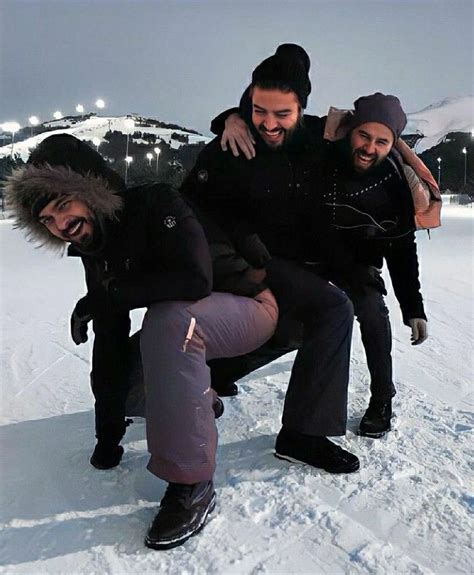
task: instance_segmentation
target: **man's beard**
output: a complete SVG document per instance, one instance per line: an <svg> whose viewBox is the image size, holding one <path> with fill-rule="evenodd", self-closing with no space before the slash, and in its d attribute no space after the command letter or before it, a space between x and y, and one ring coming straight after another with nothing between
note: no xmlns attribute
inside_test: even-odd
<svg viewBox="0 0 474 575"><path fill-rule="evenodd" d="M372 154L368 154L364 153L362 148L358 148L351 151L351 163L353 168L356 172L360 174L364 174L371 173L386 157L381 157L376 153Z"/></svg>
<svg viewBox="0 0 474 575"><path fill-rule="evenodd" d="M261 123L256 129L258 133L262 139L269 149L274 150L279 150L288 148L293 143L300 132L303 126L303 116L300 116L298 120L292 127L287 129L283 128L279 128L275 130L266 131ZM263 134L265 131L267 134L278 133L282 133L283 137L281 142L276 143L273 145L264 138Z"/></svg>
<svg viewBox="0 0 474 575"><path fill-rule="evenodd" d="M95 222L84 217L81 216L73 218L66 229L62 233L63 239L68 242L69 242L77 248L81 250L86 250L90 248L94 242L95 236L96 235L95 230L96 229ZM84 232L81 234L83 226L87 225L88 223L92 231L90 232Z"/></svg>

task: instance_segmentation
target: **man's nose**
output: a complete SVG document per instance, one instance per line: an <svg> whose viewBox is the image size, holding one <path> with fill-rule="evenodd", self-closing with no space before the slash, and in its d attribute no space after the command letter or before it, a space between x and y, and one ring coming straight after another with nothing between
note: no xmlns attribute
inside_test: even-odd
<svg viewBox="0 0 474 575"><path fill-rule="evenodd" d="M63 216L57 216L55 219L55 223L58 230L62 231L66 230L69 224L69 217L65 215Z"/></svg>
<svg viewBox="0 0 474 575"><path fill-rule="evenodd" d="M265 120L263 124L265 129L268 131L271 131L278 128L278 123L276 119L270 116L265 119Z"/></svg>
<svg viewBox="0 0 474 575"><path fill-rule="evenodd" d="M368 154L374 154L376 151L375 143L374 141L370 141L366 143L364 147L364 151Z"/></svg>

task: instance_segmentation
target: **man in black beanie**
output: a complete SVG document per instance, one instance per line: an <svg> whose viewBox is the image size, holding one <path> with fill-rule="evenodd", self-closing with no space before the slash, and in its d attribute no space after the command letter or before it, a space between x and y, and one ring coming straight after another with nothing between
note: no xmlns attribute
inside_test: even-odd
<svg viewBox="0 0 474 575"><path fill-rule="evenodd" d="M274 55L263 61L253 72L252 81L243 99L242 110L256 143L257 155L252 161L223 152L217 138L202 151L195 166L183 185L182 191L204 210L210 212L229 234L235 245L276 296L280 311L279 327L271 343L251 354L228 361L214 360L210 362L213 388L223 395L236 394L235 381L261 366L295 348L291 340L302 338L302 344L295 359L285 400L281 429L276 440L276 456L291 461L303 463L334 473L350 473L360 468L358 458L330 441L326 436L342 436L346 433L349 361L353 316L352 305L344 293L305 265L312 248L312 184L317 165L318 140L302 123L303 113L311 87L309 76L309 57L301 47L293 44L286 44L279 47ZM245 246L245 238L250 235L267 248L267 256L263 258Z"/></svg>

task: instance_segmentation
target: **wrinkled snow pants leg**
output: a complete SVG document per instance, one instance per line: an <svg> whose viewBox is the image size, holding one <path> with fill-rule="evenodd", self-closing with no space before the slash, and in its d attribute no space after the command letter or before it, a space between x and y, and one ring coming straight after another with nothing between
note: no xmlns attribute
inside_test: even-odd
<svg viewBox="0 0 474 575"><path fill-rule="evenodd" d="M265 290L254 299L215 292L203 299L193 302L177 301L152 304L146 314L141 331L141 349L146 391L146 418L148 449L151 455L147 469L165 481L191 484L212 479L214 473L217 436L213 406L215 394L210 387L210 371L205 360L217 357L230 357L246 353L260 346L273 335L277 320L278 312L275 300L269 291Z"/></svg>

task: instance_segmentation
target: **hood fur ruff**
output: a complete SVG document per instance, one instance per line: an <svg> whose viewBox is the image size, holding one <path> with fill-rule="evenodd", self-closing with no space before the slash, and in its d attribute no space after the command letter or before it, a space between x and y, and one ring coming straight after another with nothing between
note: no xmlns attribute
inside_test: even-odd
<svg viewBox="0 0 474 575"><path fill-rule="evenodd" d="M27 239L42 246L58 251L63 251L66 245L64 241L52 235L42 223L41 225L31 211L39 197L46 197L52 200L61 196L73 197L86 203L97 218L116 219L123 203L122 198L112 189L104 178L87 173L83 175L64 166L52 166L46 163L40 166L30 165L14 170L7 179L5 189L6 209L14 214L15 220L14 227L25 230Z"/></svg>

